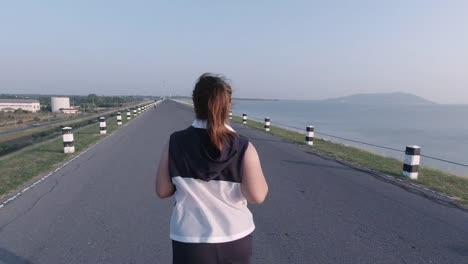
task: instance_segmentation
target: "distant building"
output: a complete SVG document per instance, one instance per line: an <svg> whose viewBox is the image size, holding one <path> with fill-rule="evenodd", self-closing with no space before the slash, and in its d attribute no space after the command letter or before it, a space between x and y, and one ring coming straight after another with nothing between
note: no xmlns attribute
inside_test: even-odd
<svg viewBox="0 0 468 264"><path fill-rule="evenodd" d="M51 97L51 108L52 112L56 113L60 113L62 112L61 109L69 109L70 107L70 101L69 97Z"/></svg>
<svg viewBox="0 0 468 264"><path fill-rule="evenodd" d="M20 109L32 112L36 112L40 110L41 109L40 104L38 100L28 99L0 99L0 111L6 111L11 112Z"/></svg>
<svg viewBox="0 0 468 264"><path fill-rule="evenodd" d="M61 113L68 114L74 114L79 113L79 109L75 108L61 108L60 111Z"/></svg>

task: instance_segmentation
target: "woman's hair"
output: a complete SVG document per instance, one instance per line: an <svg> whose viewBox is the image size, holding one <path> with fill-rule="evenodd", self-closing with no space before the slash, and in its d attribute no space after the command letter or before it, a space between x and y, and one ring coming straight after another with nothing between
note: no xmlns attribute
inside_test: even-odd
<svg viewBox="0 0 468 264"><path fill-rule="evenodd" d="M236 135L225 126L225 122L228 118L230 109L232 91L231 87L227 82L225 78L219 75L215 75L210 73L204 73L199 78L193 91L192 96L196 117L198 119L207 120L207 131L212 143L221 151L226 143L227 143Z"/></svg>

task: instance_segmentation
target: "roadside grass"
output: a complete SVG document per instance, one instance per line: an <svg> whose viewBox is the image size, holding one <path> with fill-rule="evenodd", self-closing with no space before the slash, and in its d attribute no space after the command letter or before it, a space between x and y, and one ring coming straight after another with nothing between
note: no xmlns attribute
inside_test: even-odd
<svg viewBox="0 0 468 264"><path fill-rule="evenodd" d="M0 131L18 128L23 128L28 126L34 123L41 123L45 122L54 121L65 120L70 119L70 115L66 114L56 113L58 114L53 114L49 112L44 112L40 111L33 113L32 112L24 113L0 112ZM13 118L13 120L10 119Z"/></svg>
<svg viewBox="0 0 468 264"><path fill-rule="evenodd" d="M118 112L120 110L122 114L122 119L125 120L126 118L126 111L123 109L111 109L107 111L81 117L80 118L66 119L65 118L60 122L39 127L32 127L28 129L11 133L0 135L0 143L10 141L19 138L31 135L37 133L50 131L51 129L56 128L62 126L72 126L75 124L85 121L93 121L97 120L101 116L108 116L109 114ZM136 106L129 106L130 109Z"/></svg>
<svg viewBox="0 0 468 264"><path fill-rule="evenodd" d="M15 190L26 182L39 175L42 175L56 168L68 160L76 156L85 149L95 143L117 130L116 117L107 118L107 135L99 135L99 123L92 124L73 131L74 135L75 154L63 154L63 144L62 135L44 144L40 144L17 154L9 156L5 159L0 160L0 196L9 192ZM122 121L123 125L128 122L134 119L128 121L123 116Z"/></svg>
<svg viewBox="0 0 468 264"><path fill-rule="evenodd" d="M71 126L75 123L91 120L96 120L98 116L99 115L92 115L94 116L89 116L81 118L74 119L61 122L40 127L35 127L25 130L7 134L1 135L0 136L0 143L9 141L18 138L50 130L52 128L60 127L61 125L64 126Z"/></svg>
<svg viewBox="0 0 468 264"><path fill-rule="evenodd" d="M314 139L314 146L309 146L305 144L305 127L303 133L301 133L275 126L270 126L270 134L271 134L308 147L318 152L333 158L341 159L351 163L371 169L385 174L393 176L406 181L415 183L426 187L435 191L443 193L454 198L461 204L468 205L468 178L461 177L450 173L428 167L420 167L419 176L417 180L412 180L402 175L403 161L403 153L402 160L387 157L357 148L344 145L317 138ZM248 119L247 126L264 131L264 123ZM233 116L233 122L242 123L242 118L238 116Z"/></svg>
<svg viewBox="0 0 468 264"><path fill-rule="evenodd" d="M107 118L115 116L118 111L121 111L123 119L126 119L126 112L124 107L120 109L112 109L108 111L98 113L78 118L71 119L52 124L48 124L42 127L32 127L22 130L0 135L0 159L4 158L10 154L15 153L31 146L47 142L59 135L61 135L61 127L66 126L71 126L76 129L93 123L97 123L100 116L104 116ZM136 107L135 105L131 107Z"/></svg>

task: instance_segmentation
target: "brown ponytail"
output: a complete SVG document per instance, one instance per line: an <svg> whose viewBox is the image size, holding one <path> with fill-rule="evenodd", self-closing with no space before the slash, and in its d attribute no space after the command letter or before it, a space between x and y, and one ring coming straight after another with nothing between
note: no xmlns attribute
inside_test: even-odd
<svg viewBox="0 0 468 264"><path fill-rule="evenodd" d="M201 75L196 84L192 96L197 119L207 120L207 131L212 143L221 151L225 145L236 135L228 129L225 125L229 113L230 107L232 90L230 86L223 77L216 75L206 73Z"/></svg>

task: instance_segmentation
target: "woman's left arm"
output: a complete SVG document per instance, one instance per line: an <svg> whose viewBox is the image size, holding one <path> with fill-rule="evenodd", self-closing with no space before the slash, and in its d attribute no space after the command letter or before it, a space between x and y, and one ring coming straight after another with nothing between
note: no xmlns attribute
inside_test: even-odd
<svg viewBox="0 0 468 264"><path fill-rule="evenodd" d="M175 192L175 187L172 182L169 175L169 144L166 144L161 155L161 159L160 159L158 171L156 177L156 187L155 185L157 195L161 198L166 198L172 196Z"/></svg>

